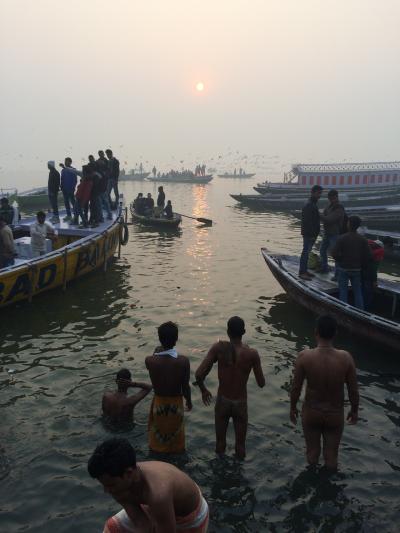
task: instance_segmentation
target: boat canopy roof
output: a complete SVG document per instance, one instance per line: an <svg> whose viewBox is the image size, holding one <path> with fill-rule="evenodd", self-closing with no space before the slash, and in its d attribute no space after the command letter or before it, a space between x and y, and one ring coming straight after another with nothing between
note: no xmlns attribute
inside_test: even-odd
<svg viewBox="0 0 400 533"><path fill-rule="evenodd" d="M400 171L400 161L395 161L393 162L380 162L358 163L342 163L320 164L296 164L292 166L292 172L298 175L305 173L318 173L347 172L355 172Z"/></svg>

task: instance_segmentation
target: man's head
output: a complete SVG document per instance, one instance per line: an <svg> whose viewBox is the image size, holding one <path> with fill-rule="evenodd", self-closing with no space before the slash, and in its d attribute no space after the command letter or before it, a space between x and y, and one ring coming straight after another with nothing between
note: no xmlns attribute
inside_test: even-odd
<svg viewBox="0 0 400 533"><path fill-rule="evenodd" d="M91 163L95 163L95 157L93 155L89 155L88 158L89 162Z"/></svg>
<svg viewBox="0 0 400 533"><path fill-rule="evenodd" d="M1 197L0 204L2 208L9 206L7 205L9 205L9 201L7 197L3 197L2 199Z"/></svg>
<svg viewBox="0 0 400 533"><path fill-rule="evenodd" d="M163 192L163 186L159 186L158 189L159 192Z"/></svg>
<svg viewBox="0 0 400 533"><path fill-rule="evenodd" d="M55 161L48 161L47 166L49 170L53 168L55 168Z"/></svg>
<svg viewBox="0 0 400 533"><path fill-rule="evenodd" d="M105 491L109 493L116 499L118 499L129 491L134 483L139 480L139 471L136 467L136 452L126 438L113 438L105 441L96 448L88 462L88 469L89 475L93 478L98 479L103 486Z"/></svg>
<svg viewBox="0 0 400 533"><path fill-rule="evenodd" d="M162 346L165 350L172 349L176 345L178 338L178 327L174 322L169 321L162 324L158 327L158 332L159 340Z"/></svg>
<svg viewBox="0 0 400 533"><path fill-rule="evenodd" d="M243 319L237 316L233 316L228 320L227 325L227 333L230 338L240 338L240 340L245 333L245 324Z"/></svg>
<svg viewBox="0 0 400 533"><path fill-rule="evenodd" d="M151 198L152 197L151 193L148 193L147 196L147 198Z"/></svg>
<svg viewBox="0 0 400 533"><path fill-rule="evenodd" d="M109 160L110 159L113 157L113 153L111 149L107 149L105 152Z"/></svg>
<svg viewBox="0 0 400 533"><path fill-rule="evenodd" d="M173 205L171 204L171 200L168 200L167 203L168 207L169 206Z"/></svg>
<svg viewBox="0 0 400 533"><path fill-rule="evenodd" d="M100 159L101 157L101 159L105 157L104 151L103 150L99 150L98 153Z"/></svg>
<svg viewBox="0 0 400 533"><path fill-rule="evenodd" d="M70 157L66 157L64 163L66 167L70 167L72 164L72 159Z"/></svg>
<svg viewBox="0 0 400 533"><path fill-rule="evenodd" d="M143 197L143 193L138 193L138 198L142 198Z"/></svg>
<svg viewBox="0 0 400 533"><path fill-rule="evenodd" d="M334 317L327 315L322 315L317 320L315 333L317 338L330 341L335 337L337 329L337 323Z"/></svg>
<svg viewBox="0 0 400 533"><path fill-rule="evenodd" d="M328 192L328 199L331 204L337 204L339 200L338 193L338 191L334 189L333 189Z"/></svg>
<svg viewBox="0 0 400 533"><path fill-rule="evenodd" d="M311 197L316 200L319 200L322 194L323 188L319 185L314 185L311 189Z"/></svg>
<svg viewBox="0 0 400 533"><path fill-rule="evenodd" d="M126 391L128 388L127 384L123 383L121 383L122 379L124 381L131 381L131 373L128 369L124 368L117 372L116 378L116 382L118 386L118 390L122 392Z"/></svg>
<svg viewBox="0 0 400 533"><path fill-rule="evenodd" d="M41 224L43 224L45 221L46 217L46 213L44 211L40 211L36 213L37 221Z"/></svg>
<svg viewBox="0 0 400 533"><path fill-rule="evenodd" d="M361 220L360 217L353 215L348 218L348 230L354 232L356 232L358 228L359 228L361 224Z"/></svg>

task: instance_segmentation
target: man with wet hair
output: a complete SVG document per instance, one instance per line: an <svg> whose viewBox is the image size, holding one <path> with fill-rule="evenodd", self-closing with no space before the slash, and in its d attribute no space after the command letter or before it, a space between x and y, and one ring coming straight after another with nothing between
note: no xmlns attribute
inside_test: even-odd
<svg viewBox="0 0 400 533"><path fill-rule="evenodd" d="M102 408L104 416L115 423L120 423L133 421L133 413L136 405L151 392L152 386L149 384L131 381L131 372L127 369L124 368L119 370L116 376L117 391L112 392L110 391L104 393L102 401ZM137 388L141 389L138 393L130 396L127 393L129 388Z"/></svg>
<svg viewBox="0 0 400 533"><path fill-rule="evenodd" d="M348 424L356 424L358 419L359 396L358 391L356 370L353 358L349 352L337 349L332 345L337 329L336 319L328 315L318 317L315 333L317 347L312 349L306 349L300 352L296 360L290 398L290 420L296 425L298 415L297 404L302 390L303 380L307 381L305 396L302 411L302 422L306 448L307 461L311 466L318 463L321 450L321 436L323 440L323 454L325 465L328 469L336 470L338 462L338 452L344 425L344 385L346 384L351 408L347 416Z"/></svg>
<svg viewBox="0 0 400 533"><path fill-rule="evenodd" d="M363 269L367 268L369 263L374 261L366 238L358 233L357 230L361 224L361 219L357 216L350 216L348 219L348 232L339 237L332 250L332 255L337 262L338 266L339 299L344 302L348 303L348 284L350 279L353 293L353 305L360 309L364 309L364 303L362 291L361 272Z"/></svg>
<svg viewBox="0 0 400 533"><path fill-rule="evenodd" d="M135 450L125 438L114 438L105 441L97 447L88 462L88 471L91 477L97 479L108 493L124 508L107 521L104 528L104 533L177 533L207 533L209 518L208 505L196 483L184 473L174 466L165 462L151 461L137 463Z"/></svg>
<svg viewBox="0 0 400 533"><path fill-rule="evenodd" d="M172 322L167 322L160 325L158 329L158 335L161 347L156 348L153 355L146 358L145 363L148 370L155 394L150 409L148 429L149 433L149 448L153 451L163 453L181 453L185 451L185 438L183 397L186 401L186 409L190 411L192 407L190 382L190 363L187 357L179 354L175 347L178 339L178 326Z"/></svg>
<svg viewBox="0 0 400 533"><path fill-rule="evenodd" d="M214 363L218 363L218 374L219 384L215 408L216 454L225 454L226 444L226 434L230 418L232 418L235 432L235 453L240 458L244 458L246 454L245 443L248 424L247 393L247 383L251 371L253 371L257 383L260 388L265 387L265 378L262 370L260 358L257 351L242 343L242 337L245 333L245 323L239 316L233 316L227 322L227 334L230 341L219 341L213 345L195 373L196 382L202 393L203 402L207 406L211 404L212 395L204 384L205 378L213 367Z"/></svg>

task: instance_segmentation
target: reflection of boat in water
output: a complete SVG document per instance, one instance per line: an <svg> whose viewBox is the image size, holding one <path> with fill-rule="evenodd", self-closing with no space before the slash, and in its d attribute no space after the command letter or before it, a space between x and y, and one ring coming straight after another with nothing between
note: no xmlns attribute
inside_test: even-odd
<svg viewBox="0 0 400 533"><path fill-rule="evenodd" d="M242 179L250 178L256 175L254 174L256 173L244 173L246 172L238 173L229 173L225 172L224 174L219 174L218 177L223 178L244 178Z"/></svg>
<svg viewBox="0 0 400 533"><path fill-rule="evenodd" d="M171 174L169 173L167 174L163 174L159 176L148 176L147 180L156 182L181 183L202 184L209 183L213 179L213 175L196 175L192 173L175 173Z"/></svg>
<svg viewBox="0 0 400 533"><path fill-rule="evenodd" d="M360 310L348 303L344 303L338 299L338 285L322 275L317 275L309 281L305 281L299 278L298 274L299 266L299 258L281 254L271 254L267 249L263 248L262 253L264 259L275 278L293 300L315 313L320 315L329 313L335 317L338 323L353 334L359 335L370 341L374 341L394 350L400 350L400 326L399 321L400 315L397 302L400 292L399 283L379 279L374 302L375 313Z"/></svg>
<svg viewBox="0 0 400 533"><path fill-rule="evenodd" d="M161 228L166 229L170 228L175 229L181 224L182 218L179 214L173 213L173 217L174 218L170 219L163 217L147 216L141 215L136 212L132 203L130 206L130 211L132 216L132 220L143 225Z"/></svg>
<svg viewBox="0 0 400 533"><path fill-rule="evenodd" d="M95 228L87 228L81 229L62 222L54 227L58 230L58 236L53 249L50 240L46 242L48 251L44 256L32 257L32 249L30 243L30 225L35 222L34 218L23 219L14 227L15 245L18 255L15 260L15 264L0 270L0 308L26 299L31 300L33 296L58 287L66 288L68 283L99 268L107 269L108 262L113 256L121 241L123 220L115 214L113 220L104 222Z"/></svg>
<svg viewBox="0 0 400 533"><path fill-rule="evenodd" d="M309 196L286 195L280 196L275 194L263 195L254 195L230 194L231 197L240 203L250 207L254 206L258 208L263 208L267 210L271 210L292 211L301 209L308 200ZM340 194L340 203L346 208L360 208L370 206L383 206L392 204L398 201L400 207L400 188L396 194L378 195L354 195ZM328 202L327 198L321 198L319 204L322 208Z"/></svg>

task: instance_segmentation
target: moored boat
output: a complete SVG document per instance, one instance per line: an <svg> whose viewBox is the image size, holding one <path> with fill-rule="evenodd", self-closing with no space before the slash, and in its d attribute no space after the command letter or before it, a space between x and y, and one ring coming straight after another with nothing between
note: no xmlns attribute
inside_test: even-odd
<svg viewBox="0 0 400 533"><path fill-rule="evenodd" d="M62 222L54 226L59 235L52 250L48 241L48 253L38 257L32 257L32 250L30 244L30 226L35 222L34 218L23 219L14 227L15 245L18 255L15 260L15 264L0 270L0 307L7 306L23 300L30 300L37 295L58 287L66 288L68 283L93 271L100 268L107 269L109 260L113 257L119 245L124 243L127 236L122 237L124 221L120 215L114 215L112 220L104 222L95 228L78 228Z"/></svg>
<svg viewBox="0 0 400 533"><path fill-rule="evenodd" d="M166 229L171 228L177 228L181 224L182 218L179 214L173 212L173 218L169 219L165 217L147 216L138 214L135 210L132 202L130 208L131 215L132 217L132 221L139 223L143 225L157 227Z"/></svg>
<svg viewBox="0 0 400 533"><path fill-rule="evenodd" d="M267 249L261 248L262 256L273 275L290 297L295 301L317 315L330 314L335 317L338 323L352 334L356 334L369 341L373 341L398 352L400 348L400 315L397 303L400 292L400 283L383 280L379 280L375 295L374 305L375 313L360 310L349 303L342 302L338 298L338 289L337 284L329 280L324 275L316 275L311 281L305 281L299 278L298 274L299 266L299 258L282 254L272 254Z"/></svg>

